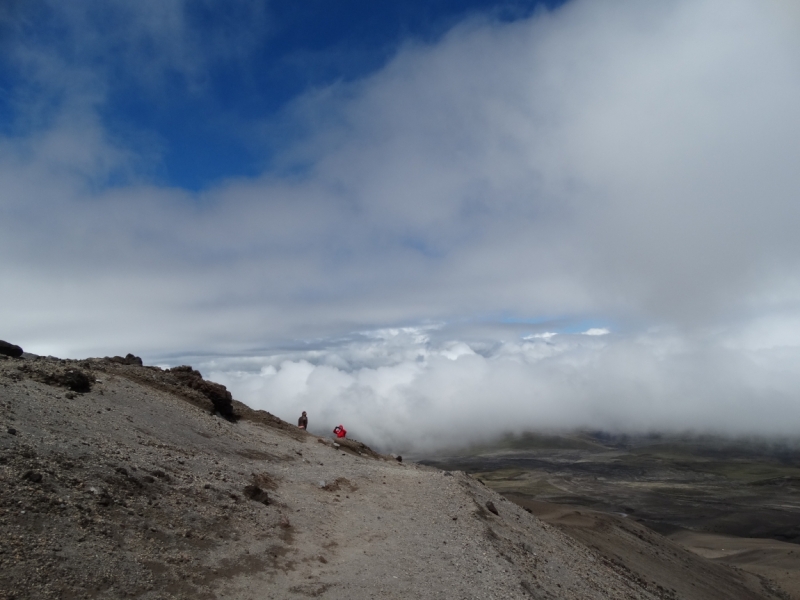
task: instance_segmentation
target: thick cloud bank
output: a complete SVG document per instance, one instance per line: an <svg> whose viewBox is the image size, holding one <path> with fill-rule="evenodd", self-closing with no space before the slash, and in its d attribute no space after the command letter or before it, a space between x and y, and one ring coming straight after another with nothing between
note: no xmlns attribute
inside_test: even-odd
<svg viewBox="0 0 800 600"><path fill-rule="evenodd" d="M242 372L231 358L210 362L215 377L232 386L239 396L288 418L304 407L312 413L312 424L346 420L366 440L388 446L444 443L528 426L713 427L783 432L796 426L798 383L793 360L800 342L800 202L800 66L800 19L793 3L776 0L669 0L658 2L573 0L558 10L508 24L475 17L433 44L408 43L387 66L365 79L307 93L287 108L279 123L254 121L248 129L254 146L284 135L278 161L256 178L231 180L197 194L161 184L149 176L160 150L147 131L129 135L107 127L109 57L120 56L123 69L142 68L140 80L157 100L162 73L175 69L200 86L203 66L214 61L184 28L171 37L165 19L127 18L145 33L128 33L112 53L103 50L117 36L74 34L80 45L56 52L33 37L20 46L5 44L6 58L19 66L18 124L0 132L0 264L2 336L36 353L81 356L133 351L152 360L182 362L187 355L260 355ZM497 327L496 335L423 337L419 324L474 322ZM150 74L144 57L126 50L125 40L152 39L169 49ZM269 349L306 339L343 340L339 346L321 342L314 354L279 357ZM352 337L352 331L385 331L401 326L398 336ZM543 323L508 337L501 325ZM73 29L92 26L68 10Z"/></svg>
<svg viewBox="0 0 800 600"><path fill-rule="evenodd" d="M573 335L535 334L511 342L456 342L442 337L444 327L388 329L363 333L316 347L262 357L210 360L200 366L211 377L229 386L237 398L294 422L302 410L309 412L311 430L324 435L341 422L355 438L387 451L422 453L465 446L524 431L583 428L616 432L693 432L738 435L795 436L800 427L797 397L800 375L793 367L800 358L800 348L769 348L746 346L743 336L688 340L669 331L653 331L636 336L598 335L596 329Z"/></svg>

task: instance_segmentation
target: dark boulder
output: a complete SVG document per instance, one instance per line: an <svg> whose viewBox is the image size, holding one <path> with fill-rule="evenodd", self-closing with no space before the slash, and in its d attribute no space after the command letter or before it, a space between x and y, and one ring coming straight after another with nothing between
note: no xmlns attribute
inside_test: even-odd
<svg viewBox="0 0 800 600"><path fill-rule="evenodd" d="M128 353L125 358L126 363L132 365L143 366L143 362L141 358L134 355L130 353Z"/></svg>
<svg viewBox="0 0 800 600"><path fill-rule="evenodd" d="M65 396L70 399L75 398L70 392L85 393L91 391L91 386L94 381L94 377L78 369L64 369L62 368L51 372L41 371L37 374L36 378L46 384L64 387L70 390Z"/></svg>
<svg viewBox="0 0 800 600"><path fill-rule="evenodd" d="M232 403L233 399L231 394L224 385L204 380L201 374L190 366L179 366L166 371L171 374L182 384L201 393L212 402L215 411L219 413L224 417L230 419L234 416Z"/></svg>
<svg viewBox="0 0 800 600"><path fill-rule="evenodd" d="M21 357L23 353L23 349L19 346L0 340L0 354L2 355L9 356L15 358Z"/></svg>
<svg viewBox="0 0 800 600"><path fill-rule="evenodd" d="M43 478L42 474L30 470L23 474L22 479L27 480L33 483L40 483Z"/></svg>
<svg viewBox="0 0 800 600"><path fill-rule="evenodd" d="M82 371L69 369L58 377L58 383L70 389L71 391L79 393L86 393L91 391L91 386L93 379L88 375Z"/></svg>

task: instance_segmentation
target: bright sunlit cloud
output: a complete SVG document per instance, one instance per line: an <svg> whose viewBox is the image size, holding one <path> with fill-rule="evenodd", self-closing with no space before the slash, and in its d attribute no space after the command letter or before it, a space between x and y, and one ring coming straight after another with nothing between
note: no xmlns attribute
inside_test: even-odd
<svg viewBox="0 0 800 600"><path fill-rule="evenodd" d="M0 101L0 274L4 301L0 311L0 336L36 353L74 356L135 353L161 365L192 361L250 403L289 419L306 407L317 424L348 419L368 441L397 448L496 435L510 429L592 425L650 428L710 427L784 432L800 394L793 360L800 341L800 202L799 44L796 10L777 0L672 0L656 3L573 0L554 10L528 10L503 20L485 6L460 17L441 35L403 40L382 64L344 69L348 77L312 78L323 53L291 52L265 70L253 58L273 51L289 18L245 2L217 29L213 2L198 14L178 2L108 3L95 21L85 9L46 1L40 21L1 12L5 96ZM261 78L297 67L293 91L272 98ZM47 31L35 36L34 23L48 23Z"/></svg>

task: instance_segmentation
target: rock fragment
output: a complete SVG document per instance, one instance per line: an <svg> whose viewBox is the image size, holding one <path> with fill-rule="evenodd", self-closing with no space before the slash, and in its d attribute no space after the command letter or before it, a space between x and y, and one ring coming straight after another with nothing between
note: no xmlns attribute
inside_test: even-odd
<svg viewBox="0 0 800 600"><path fill-rule="evenodd" d="M86 373L77 369L68 369L63 371L58 371L46 374L43 378L44 383L51 385L59 385L67 388L73 392L84 393L91 391L91 387L95 377L91 377Z"/></svg>
<svg viewBox="0 0 800 600"><path fill-rule="evenodd" d="M30 470L23 474L22 479L29 481L33 483L40 483L43 478L42 474Z"/></svg>
<svg viewBox="0 0 800 600"><path fill-rule="evenodd" d="M124 358L120 356L108 357L107 356L105 360L116 363L121 364L140 366L143 366L143 362L141 358L130 353L128 353Z"/></svg>
<svg viewBox="0 0 800 600"><path fill-rule="evenodd" d="M244 487L244 492L245 496L254 501L259 502L265 505L270 505L269 497L267 492L256 485L251 484Z"/></svg>

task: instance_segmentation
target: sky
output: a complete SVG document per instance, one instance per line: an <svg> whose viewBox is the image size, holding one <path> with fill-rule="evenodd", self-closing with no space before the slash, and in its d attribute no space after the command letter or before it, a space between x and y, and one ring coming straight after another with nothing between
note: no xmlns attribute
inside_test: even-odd
<svg viewBox="0 0 800 600"><path fill-rule="evenodd" d="M79 358L133 352L154 365L190 364L230 388L236 398L291 421L307 409L312 432L325 433L341 422L353 436L381 449L434 451L530 430L582 427L622 431L704 431L742 435L792 436L800 429L800 168L800 10L792 0L635 0L310 2L146 0L33 1L0 3L0 337L37 354Z"/></svg>

